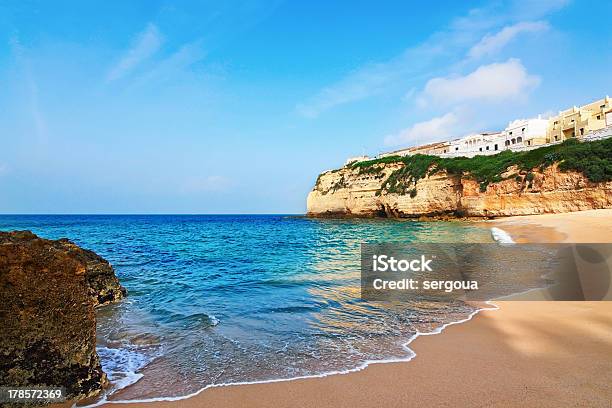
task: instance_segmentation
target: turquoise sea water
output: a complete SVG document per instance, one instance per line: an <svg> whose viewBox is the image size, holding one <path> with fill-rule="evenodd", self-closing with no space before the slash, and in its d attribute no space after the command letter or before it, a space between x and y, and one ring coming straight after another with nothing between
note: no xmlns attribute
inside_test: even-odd
<svg viewBox="0 0 612 408"><path fill-rule="evenodd" d="M492 242L488 229L464 223L418 222L387 220L323 220L279 215L245 216L132 215L4 216L0 217L0 230L28 229L45 238L65 237L100 254L112 263L120 280L130 293L124 302L98 309L98 350L113 385L105 399L141 399L187 395L210 385L301 377L353 369L367 362L410 357L410 352L402 346L417 331L430 331L446 323L464 318L474 311L473 307L457 301L450 303L415 301L411 303L367 302L360 299L360 244L390 242Z"/></svg>

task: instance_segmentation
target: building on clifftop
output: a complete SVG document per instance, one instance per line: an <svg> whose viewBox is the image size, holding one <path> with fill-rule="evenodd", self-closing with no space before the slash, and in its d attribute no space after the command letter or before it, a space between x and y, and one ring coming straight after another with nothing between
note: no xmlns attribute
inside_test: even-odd
<svg viewBox="0 0 612 408"><path fill-rule="evenodd" d="M607 126L606 119L606 114L612 107L612 101L607 95L605 98L579 107L575 106L569 109L559 112L559 114L549 119L547 135L546 136L548 143L560 142L574 137L579 138L588 134L588 133L602 129Z"/></svg>

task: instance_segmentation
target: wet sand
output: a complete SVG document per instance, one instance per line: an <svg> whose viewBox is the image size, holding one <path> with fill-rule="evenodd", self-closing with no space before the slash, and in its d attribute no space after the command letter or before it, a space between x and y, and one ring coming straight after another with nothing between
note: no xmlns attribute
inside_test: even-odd
<svg viewBox="0 0 612 408"><path fill-rule="evenodd" d="M227 386L208 389L188 399L147 403L131 403L129 407L344 407L540 407L612 407L612 302L566 302L498 301L499 310L484 310L467 323L448 326L441 334L416 338L410 346L417 354L413 361L401 363L374 364L359 372L318 378L261 384ZM598 210L577 213L519 217L498 220L486 224L506 229L519 242L612 242L612 210Z"/></svg>

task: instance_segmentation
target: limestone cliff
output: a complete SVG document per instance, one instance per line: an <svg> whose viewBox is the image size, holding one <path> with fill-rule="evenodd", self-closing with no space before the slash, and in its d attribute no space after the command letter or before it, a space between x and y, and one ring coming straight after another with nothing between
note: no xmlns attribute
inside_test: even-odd
<svg viewBox="0 0 612 408"><path fill-rule="evenodd" d="M421 178L411 179L406 189L389 189L389 180L403 170L404 163L399 162L374 164L365 171L363 167L346 166L340 169L326 172L320 175L313 190L308 194L307 209L309 216L402 217L441 216L490 217L564 212L603 208L612 208L612 181L593 183L579 171L560 171L558 163L529 171L521 170L516 166L510 167L502 174L499 181L486 184L480 183L469 173L450 174L446 171L429 171Z"/></svg>
<svg viewBox="0 0 612 408"><path fill-rule="evenodd" d="M93 252L82 249L66 239L55 241L40 238L28 231L0 232L0 320L2 324L0 331L0 386L64 386L70 398L93 395L106 385L107 381L96 352L96 323L94 307L123 298L127 292L119 283L110 264Z"/></svg>

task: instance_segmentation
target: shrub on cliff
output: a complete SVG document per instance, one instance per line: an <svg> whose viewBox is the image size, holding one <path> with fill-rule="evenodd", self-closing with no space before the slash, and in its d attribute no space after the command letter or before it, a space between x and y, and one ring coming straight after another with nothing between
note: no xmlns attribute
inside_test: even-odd
<svg viewBox="0 0 612 408"><path fill-rule="evenodd" d="M392 156L371 160L353 163L350 167L359 169L360 174L369 172L374 165L378 168L380 164L400 163L404 165L393 172L383 184L381 189L391 193L404 194L421 178L444 171L450 174L463 175L474 178L481 185L481 190L485 191L488 184L501 181L508 168L515 166L520 170L527 171L537 168L543 169L559 161L559 169L563 171L575 171L582 172L591 182L603 182L612 180L612 137L605 140L581 143L572 138L558 145L544 147L524 152L514 152L507 150L495 155L486 156L443 158L428 155Z"/></svg>
<svg viewBox="0 0 612 408"><path fill-rule="evenodd" d="M561 156L562 160L559 166L560 169L564 171L572 170L582 172L590 181L597 182L603 182L612 180L612 137L601 141L586 143L577 143L572 145L563 151Z"/></svg>

